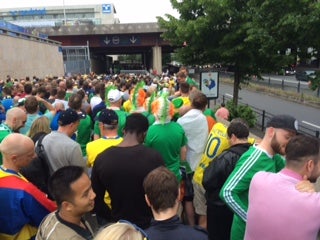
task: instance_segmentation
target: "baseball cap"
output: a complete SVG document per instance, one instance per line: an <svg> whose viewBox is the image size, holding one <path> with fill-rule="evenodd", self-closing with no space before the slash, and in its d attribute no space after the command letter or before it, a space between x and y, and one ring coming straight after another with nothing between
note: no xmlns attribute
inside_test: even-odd
<svg viewBox="0 0 320 240"><path fill-rule="evenodd" d="M273 117L272 117L269 122L268 122L266 127L271 127L283 129L296 132L298 131L298 121L293 117L289 115L277 115Z"/></svg>
<svg viewBox="0 0 320 240"><path fill-rule="evenodd" d="M58 121L59 125L62 126L68 125L81 119L83 119L87 116L83 113L78 113L74 110L70 108L66 109L68 110L62 111L61 112Z"/></svg>
<svg viewBox="0 0 320 240"><path fill-rule="evenodd" d="M111 102L117 102L123 95L124 94L117 89L111 89L108 93L107 97L110 103Z"/></svg>
<svg viewBox="0 0 320 240"><path fill-rule="evenodd" d="M19 99L18 99L17 103L14 104L14 107L19 107L24 106L26 99L27 98L21 98Z"/></svg>
<svg viewBox="0 0 320 240"><path fill-rule="evenodd" d="M100 115L98 117L98 121L104 123L102 124L113 125L117 125L118 123L118 116L114 110L110 109L103 109L102 111L101 109Z"/></svg>

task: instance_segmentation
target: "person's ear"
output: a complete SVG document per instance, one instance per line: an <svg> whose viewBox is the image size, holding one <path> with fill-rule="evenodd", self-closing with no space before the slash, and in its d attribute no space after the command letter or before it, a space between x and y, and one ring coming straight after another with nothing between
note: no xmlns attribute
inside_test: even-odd
<svg viewBox="0 0 320 240"><path fill-rule="evenodd" d="M61 209L62 208L69 212L72 211L73 207L73 206L70 202L66 201L63 201L61 205Z"/></svg>
<svg viewBox="0 0 320 240"><path fill-rule="evenodd" d="M311 173L313 170L315 166L314 161L312 160L308 160L306 164L306 169L307 173Z"/></svg>
<svg viewBox="0 0 320 240"><path fill-rule="evenodd" d="M144 197L145 195L145 200L148 206L151 207L151 205L148 197L145 193Z"/></svg>
<svg viewBox="0 0 320 240"><path fill-rule="evenodd" d="M236 138L237 137L233 134L232 133L229 139L229 140L231 144L232 146L234 142Z"/></svg>
<svg viewBox="0 0 320 240"><path fill-rule="evenodd" d="M99 126L98 124L100 132L103 130L103 123L101 122L99 122Z"/></svg>
<svg viewBox="0 0 320 240"><path fill-rule="evenodd" d="M17 117L13 117L12 120L12 124L14 127L17 122Z"/></svg>
<svg viewBox="0 0 320 240"><path fill-rule="evenodd" d="M272 127L268 127L270 128L266 128L268 129L266 130L269 137L269 138L273 138L273 137L275 134L276 129Z"/></svg>
<svg viewBox="0 0 320 240"><path fill-rule="evenodd" d="M137 137L138 137L138 141L141 143L143 143L145 139L147 132L142 132L140 133L139 133Z"/></svg>
<svg viewBox="0 0 320 240"><path fill-rule="evenodd" d="M178 192L177 201L180 202L182 202L181 193L181 188L179 185Z"/></svg>

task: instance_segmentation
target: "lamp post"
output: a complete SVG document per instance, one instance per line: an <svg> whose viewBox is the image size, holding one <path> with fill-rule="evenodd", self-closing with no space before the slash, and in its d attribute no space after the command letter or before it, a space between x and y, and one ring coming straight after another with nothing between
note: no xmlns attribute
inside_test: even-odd
<svg viewBox="0 0 320 240"><path fill-rule="evenodd" d="M66 25L67 21L66 15L65 4L65 0L63 0L63 7L64 21L64 25Z"/></svg>

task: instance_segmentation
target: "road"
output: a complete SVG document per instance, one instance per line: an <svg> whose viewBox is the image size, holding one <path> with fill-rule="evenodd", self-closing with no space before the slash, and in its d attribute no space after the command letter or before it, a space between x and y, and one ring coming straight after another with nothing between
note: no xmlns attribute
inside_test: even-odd
<svg viewBox="0 0 320 240"><path fill-rule="evenodd" d="M298 120L301 127L307 127L315 131L320 131L320 109L303 105L298 103L287 101L276 97L270 96L263 94L242 89L239 93L239 103L247 104L253 107L267 112L275 115L280 114L288 114L294 116ZM226 96L232 97L233 91L233 86L225 84L220 83L219 88L219 97L216 103L222 102L223 95L228 95Z"/></svg>
<svg viewBox="0 0 320 240"><path fill-rule="evenodd" d="M302 93L316 96L318 93L316 91L312 91L308 86L308 82L302 81L298 81L294 75L290 76L272 75L264 75L262 76L264 80L253 80L253 82L271 86L273 87L277 87L281 88L286 91L290 91L295 92Z"/></svg>
<svg viewBox="0 0 320 240"><path fill-rule="evenodd" d="M308 85L308 82L302 81L298 81L295 76L296 75L286 76L271 74L263 74L262 77L264 79L251 78L250 82L267 86L275 88L280 88L285 91L289 91L293 92L302 93L312 96L320 96L320 92L314 91L311 90ZM220 72L220 77L229 77L233 74L231 73L226 73Z"/></svg>

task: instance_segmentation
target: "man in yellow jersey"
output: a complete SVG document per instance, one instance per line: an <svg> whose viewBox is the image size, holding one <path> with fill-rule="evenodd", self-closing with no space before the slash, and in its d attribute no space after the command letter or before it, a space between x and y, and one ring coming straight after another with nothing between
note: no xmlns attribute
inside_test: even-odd
<svg viewBox="0 0 320 240"><path fill-rule="evenodd" d="M112 146L118 145L123 139L118 134L118 116L114 110L108 109L103 109L100 113L98 117L99 127L102 134L101 138L98 139L88 143L86 147L87 155L88 162L87 163L88 167L92 167L97 156L100 153L106 149Z"/></svg>

